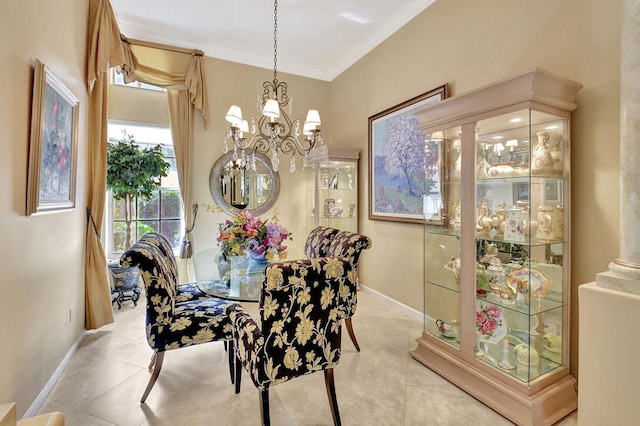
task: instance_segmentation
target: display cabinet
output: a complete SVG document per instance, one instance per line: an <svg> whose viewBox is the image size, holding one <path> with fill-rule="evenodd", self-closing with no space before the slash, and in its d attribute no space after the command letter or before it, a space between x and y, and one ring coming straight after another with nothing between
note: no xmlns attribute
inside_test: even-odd
<svg viewBox="0 0 640 426"><path fill-rule="evenodd" d="M431 188L437 180L445 206L441 226L426 224L424 230L424 329L412 356L520 426L551 424L578 408L575 381L569 370L570 256L570 114L576 107L574 100L582 85L540 69L536 70L451 98L417 112L420 127L425 134L427 149L439 149L438 174L425 183Z"/></svg>
<svg viewBox="0 0 640 426"><path fill-rule="evenodd" d="M353 232L358 232L358 168L359 152L357 148L320 145L311 150L305 159L306 177L306 225L308 231L320 225Z"/></svg>

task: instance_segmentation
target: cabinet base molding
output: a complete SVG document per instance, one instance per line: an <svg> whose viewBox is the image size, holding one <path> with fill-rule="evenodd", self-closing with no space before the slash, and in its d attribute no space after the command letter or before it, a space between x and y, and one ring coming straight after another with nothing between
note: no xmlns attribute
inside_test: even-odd
<svg viewBox="0 0 640 426"><path fill-rule="evenodd" d="M486 371L473 365L480 362L470 363L459 357L452 355L429 340L428 336L424 335L416 339L418 347L410 353L412 357L508 419L520 426L552 425L577 409L577 393L575 388L576 380L565 370L564 377L557 378L545 385L528 388L507 377L514 385L508 385L498 378L488 375Z"/></svg>

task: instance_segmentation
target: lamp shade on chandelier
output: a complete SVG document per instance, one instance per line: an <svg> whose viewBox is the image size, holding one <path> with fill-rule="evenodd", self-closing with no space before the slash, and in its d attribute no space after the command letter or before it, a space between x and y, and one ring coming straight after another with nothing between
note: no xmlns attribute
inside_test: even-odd
<svg viewBox="0 0 640 426"><path fill-rule="evenodd" d="M280 155L291 155L289 171L294 172L296 168L296 155L305 156L318 143L323 143L321 132L319 128L321 121L318 110L312 109L308 111L306 119L302 126L299 119L292 120L289 116L292 112L293 98L287 94L287 83L278 80L277 71L277 19L278 1L274 0L274 72L272 81L264 81L263 86L263 93L257 97L257 111L261 113L258 119L252 117L250 123L243 119L241 108L235 104L230 107L225 117L229 124L224 143L224 153L228 153L230 141L233 145L234 158L240 158L255 169L255 152L258 151L271 156L271 162L274 170L279 171Z"/></svg>

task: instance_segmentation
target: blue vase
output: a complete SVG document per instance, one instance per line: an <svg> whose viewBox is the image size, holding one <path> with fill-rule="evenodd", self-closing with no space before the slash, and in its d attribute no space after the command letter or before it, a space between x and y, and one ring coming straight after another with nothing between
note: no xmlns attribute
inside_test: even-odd
<svg viewBox="0 0 640 426"><path fill-rule="evenodd" d="M266 257L266 253L258 254L252 251L248 250L247 253L250 259L255 262L260 263L264 263L268 262L267 258Z"/></svg>

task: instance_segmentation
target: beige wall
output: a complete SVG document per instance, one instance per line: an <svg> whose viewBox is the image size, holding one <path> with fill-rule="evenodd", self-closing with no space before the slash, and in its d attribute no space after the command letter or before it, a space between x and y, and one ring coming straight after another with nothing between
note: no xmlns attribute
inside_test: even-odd
<svg viewBox="0 0 640 426"><path fill-rule="evenodd" d="M555 1L501 0L449 0L438 1L332 82L333 143L359 147L365 155L361 165L362 190L360 201L364 207L368 201L367 117L444 83L449 83L452 96L538 66L584 84L577 98L578 107L572 121L572 286L572 370L577 373L577 285L594 280L595 273L607 270L608 263L618 255L619 173L619 141L620 5L603 0L584 3L580 0ZM422 312L422 229L416 225L367 220L366 207L360 209L360 230L373 239L373 247L361 260L361 279L367 285Z"/></svg>
<svg viewBox="0 0 640 426"><path fill-rule="evenodd" d="M87 95L84 81L86 35L88 4L87 0L62 0L54 2L43 2L36 0L7 0L0 5L0 38L4 40L0 48L0 78L2 85L0 100L0 123L3 151L0 157L0 228L3 238L0 248L0 373L0 403L16 401L19 418L29 407L84 329L84 244L87 164L86 131ZM80 106L77 188L77 206L73 211L32 217L25 217L26 184L34 58L40 59L79 98ZM72 306L74 316L69 321L69 310Z"/></svg>

